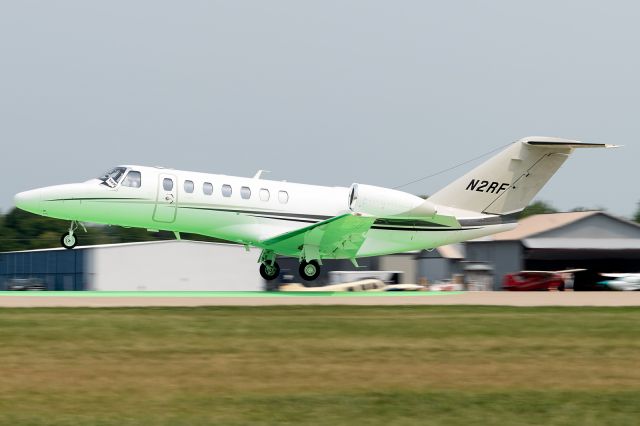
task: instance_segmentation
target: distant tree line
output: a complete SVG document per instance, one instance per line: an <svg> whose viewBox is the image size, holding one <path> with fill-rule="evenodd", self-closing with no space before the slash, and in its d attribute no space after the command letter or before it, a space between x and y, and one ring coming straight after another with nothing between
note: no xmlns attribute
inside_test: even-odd
<svg viewBox="0 0 640 426"><path fill-rule="evenodd" d="M14 251L60 247L60 237L68 231L69 221L54 219L33 214L13 207L6 215L0 215L0 251ZM168 232L150 232L145 229L135 228L125 228L117 226L88 225L86 234L80 226L75 232L78 238L78 245L91 245L164 240L175 239L174 233ZM181 235L182 239L207 241L221 241L216 239L186 233Z"/></svg>

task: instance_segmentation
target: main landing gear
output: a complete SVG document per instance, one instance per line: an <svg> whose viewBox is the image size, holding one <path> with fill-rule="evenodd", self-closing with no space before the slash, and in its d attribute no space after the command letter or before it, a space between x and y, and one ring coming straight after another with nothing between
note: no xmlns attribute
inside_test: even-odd
<svg viewBox="0 0 640 426"><path fill-rule="evenodd" d="M280 272L280 267L276 261L276 255L273 251L267 250L263 250L258 261L260 264L260 274L265 280L270 281L278 277ZM301 260L299 268L299 273L302 278L307 281L315 280L320 275L320 263L316 260L305 261L307 260Z"/></svg>
<svg viewBox="0 0 640 426"><path fill-rule="evenodd" d="M63 234L60 241L62 246L67 249L72 249L77 245L77 239L75 233L78 227L79 222L73 220L70 224L68 233ZM86 232L84 225L80 224L84 230Z"/></svg>
<svg viewBox="0 0 640 426"><path fill-rule="evenodd" d="M300 264L299 269L299 273L301 277L305 280L310 281L315 280L319 276L320 272L320 267L319 263L315 260L307 261L303 260Z"/></svg>
<svg viewBox="0 0 640 426"><path fill-rule="evenodd" d="M317 261L312 260L310 261L301 261L299 268L299 273L302 278L307 281L313 281L320 275L320 267ZM265 280L270 281L278 277L280 272L280 267L277 262L266 261L266 262L261 263L259 270L261 275Z"/></svg>
<svg viewBox="0 0 640 426"><path fill-rule="evenodd" d="M260 274L265 280L270 281L278 277L280 270L280 268L277 262L271 263L262 263L260 266Z"/></svg>
<svg viewBox="0 0 640 426"><path fill-rule="evenodd" d="M268 250L263 250L258 261L261 265L260 266L260 274L266 281L270 281L278 277L280 272L280 268L278 264L275 260L277 255L272 251Z"/></svg>

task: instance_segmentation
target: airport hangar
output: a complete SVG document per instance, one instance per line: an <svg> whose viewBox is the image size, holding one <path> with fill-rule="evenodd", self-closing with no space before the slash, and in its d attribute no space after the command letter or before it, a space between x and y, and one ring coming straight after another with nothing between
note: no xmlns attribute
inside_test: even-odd
<svg viewBox="0 0 640 426"><path fill-rule="evenodd" d="M39 278L45 283L48 290L152 291L221 291L226 290L249 291L264 290L264 283L257 270L258 249L246 254L244 246L180 240L114 244L79 247L72 250L60 248L0 253L0 289L5 289L10 278Z"/></svg>
<svg viewBox="0 0 640 426"><path fill-rule="evenodd" d="M505 274L522 270L543 270L547 271L584 268L588 271L576 273L574 286L576 290L593 288L593 284L604 279L598 273L605 272L640 272L640 225L602 211L585 211L534 215L520 220L517 227L513 230L474 240L465 243L465 261L486 262L494 268L494 289L500 289L502 278Z"/></svg>
<svg viewBox="0 0 640 426"><path fill-rule="evenodd" d="M401 283L435 282L450 278L456 274L465 274L471 265L485 265L493 271L493 289L500 290L503 274L524 270L555 270L584 268L589 270L576 275L576 290L600 280L596 272L640 272L640 225L604 212L592 211L535 215L521 220L514 230L461 244L440 247L434 250L359 259L359 264L366 270L402 271ZM241 245L171 240L79 247L69 251L61 248L0 253L0 290L5 289L8 279L33 277L42 279L49 290L160 291L256 291L276 288L279 282L266 283L257 272L259 250L252 248L248 254ZM322 275L310 285L322 285L330 282L329 271L356 271L349 260L326 260ZM288 281L301 282L297 272L297 259L279 257L283 276Z"/></svg>

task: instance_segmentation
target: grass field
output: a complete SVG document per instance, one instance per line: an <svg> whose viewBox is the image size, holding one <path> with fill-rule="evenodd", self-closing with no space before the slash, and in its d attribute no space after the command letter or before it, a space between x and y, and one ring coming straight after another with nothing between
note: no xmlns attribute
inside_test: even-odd
<svg viewBox="0 0 640 426"><path fill-rule="evenodd" d="M93 425L301 424L334 425L540 425L637 425L640 421L640 308L386 307L306 307L55 309L0 309L0 424Z"/></svg>

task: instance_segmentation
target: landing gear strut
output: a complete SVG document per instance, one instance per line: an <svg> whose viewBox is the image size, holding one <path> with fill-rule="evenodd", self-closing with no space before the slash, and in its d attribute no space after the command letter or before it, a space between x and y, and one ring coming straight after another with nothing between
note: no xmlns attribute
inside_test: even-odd
<svg viewBox="0 0 640 426"><path fill-rule="evenodd" d="M304 260L300 263L299 273L304 280L310 281L314 280L319 276L320 272L320 268L319 264L316 260L312 260L308 262Z"/></svg>
<svg viewBox="0 0 640 426"><path fill-rule="evenodd" d="M61 240L61 244L64 248L69 249L73 249L77 243L77 239L75 235L75 231L77 230L79 222L73 220L70 224L68 233L62 235ZM84 225L80 224L83 228L86 233L86 228L84 228Z"/></svg>

